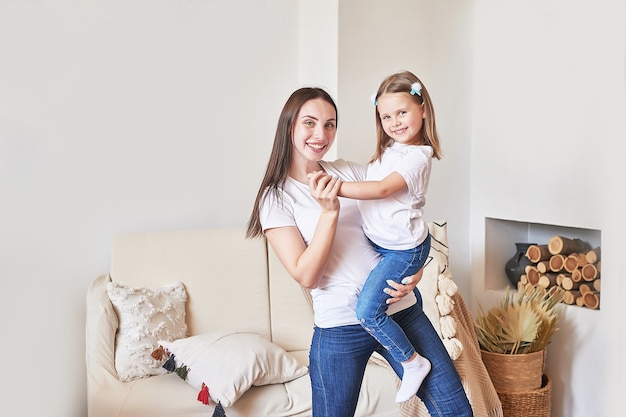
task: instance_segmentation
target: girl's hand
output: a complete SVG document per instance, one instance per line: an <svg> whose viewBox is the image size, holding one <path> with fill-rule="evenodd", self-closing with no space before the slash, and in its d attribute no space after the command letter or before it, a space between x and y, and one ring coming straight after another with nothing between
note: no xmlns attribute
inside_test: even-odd
<svg viewBox="0 0 626 417"><path fill-rule="evenodd" d="M338 178L332 177L324 172L322 171L319 171L308 174L310 191L312 196L318 201L323 211L338 211L340 207L338 196L338 194L342 181Z"/></svg>
<svg viewBox="0 0 626 417"><path fill-rule="evenodd" d="M387 283L391 288L386 288L384 292L392 297L386 300L387 304L391 304L399 301L405 296L413 291L413 290L421 279L423 274L423 268L412 276L406 277L402 280L404 284L400 284L395 282L391 280L388 280Z"/></svg>

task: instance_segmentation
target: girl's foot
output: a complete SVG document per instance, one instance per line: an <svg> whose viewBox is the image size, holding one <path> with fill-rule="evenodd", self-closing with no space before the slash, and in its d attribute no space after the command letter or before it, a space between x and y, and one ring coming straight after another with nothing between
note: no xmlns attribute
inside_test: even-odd
<svg viewBox="0 0 626 417"><path fill-rule="evenodd" d="M399 403L407 401L416 395L423 381L428 374L431 368L431 364L429 360L417 354L415 358L407 362L403 362L402 364L404 371L400 388L396 396L396 402Z"/></svg>

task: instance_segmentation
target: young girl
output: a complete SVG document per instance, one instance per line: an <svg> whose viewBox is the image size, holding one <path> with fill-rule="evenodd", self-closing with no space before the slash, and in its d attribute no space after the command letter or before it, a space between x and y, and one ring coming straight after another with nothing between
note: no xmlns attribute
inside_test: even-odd
<svg viewBox="0 0 626 417"><path fill-rule="evenodd" d="M417 353L402 329L386 314L388 297L385 293L388 279L400 283L403 278L415 274L423 267L430 249L430 237L423 216L423 210L433 157L440 159L441 153L435 122L434 111L428 92L419 79L412 72L404 71L388 76L381 84L373 99L376 109L377 149L368 167L366 181L341 183L339 196L356 199L363 218L363 230L376 251L381 255L382 259L371 272L360 293L356 309L357 317L362 325L404 368L401 385L396 397L396 402L403 402L413 397L431 368L430 361Z"/></svg>

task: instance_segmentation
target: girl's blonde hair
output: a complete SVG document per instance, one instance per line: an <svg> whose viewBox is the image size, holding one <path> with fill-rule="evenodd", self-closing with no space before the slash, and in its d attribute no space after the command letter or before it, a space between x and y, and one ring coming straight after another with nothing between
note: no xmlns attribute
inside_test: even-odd
<svg viewBox="0 0 626 417"><path fill-rule="evenodd" d="M433 157L437 159L441 159L442 153L436 128L435 115L433 104L429 94L422 81L412 73L408 71L400 71L385 78L380 85L374 98L374 103L382 95L386 93L406 93L419 104L423 104L425 115L424 122L421 131L423 143L432 147L433 151ZM375 153L370 162L373 162L380 159L386 148L390 146L394 142L392 138L387 135L384 130L376 107L375 115L377 136L377 145ZM421 95L415 94L411 94L412 85L418 81L422 86Z"/></svg>

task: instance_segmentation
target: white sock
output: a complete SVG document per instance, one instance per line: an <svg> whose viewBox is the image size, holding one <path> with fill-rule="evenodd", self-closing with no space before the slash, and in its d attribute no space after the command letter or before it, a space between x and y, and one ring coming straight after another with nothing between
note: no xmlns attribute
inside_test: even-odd
<svg viewBox="0 0 626 417"><path fill-rule="evenodd" d="M431 367L430 361L424 357L423 357L418 354L413 360L402 364L404 372L400 388L396 396L396 402L399 403L404 402L415 396L423 381L430 371Z"/></svg>

